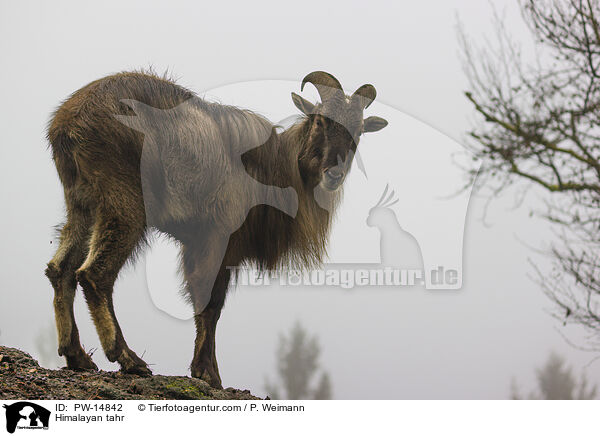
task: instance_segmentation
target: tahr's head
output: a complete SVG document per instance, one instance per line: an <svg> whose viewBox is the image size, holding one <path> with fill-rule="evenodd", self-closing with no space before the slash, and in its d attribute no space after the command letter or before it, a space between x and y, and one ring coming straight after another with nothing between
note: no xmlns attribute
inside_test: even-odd
<svg viewBox="0 0 600 436"><path fill-rule="evenodd" d="M292 92L292 99L297 108L308 117L307 122L306 142L299 159L300 171L306 182L311 185L319 185L327 191L335 191L341 186L351 166L361 135L366 132L374 132L382 129L388 124L385 119L374 116L363 118L363 112L376 97L376 89L370 84L361 85L351 96L345 94L338 80L329 73L318 71L309 74L302 80L301 91L307 83L312 83L317 89L321 99L320 103L314 104Z"/></svg>

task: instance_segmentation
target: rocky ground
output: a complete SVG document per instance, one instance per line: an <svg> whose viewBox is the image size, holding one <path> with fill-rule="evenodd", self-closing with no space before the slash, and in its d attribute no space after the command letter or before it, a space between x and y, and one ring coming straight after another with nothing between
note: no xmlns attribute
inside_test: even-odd
<svg viewBox="0 0 600 436"><path fill-rule="evenodd" d="M51 399L55 400L78 399L92 400L109 399L145 399L203 399L236 400L257 399L246 390L242 391L231 388L220 390L211 388L205 381L188 377L155 375L150 377L143 377L116 372L98 371L79 372L66 369L50 370L43 368L28 354L17 349L0 346L0 399Z"/></svg>

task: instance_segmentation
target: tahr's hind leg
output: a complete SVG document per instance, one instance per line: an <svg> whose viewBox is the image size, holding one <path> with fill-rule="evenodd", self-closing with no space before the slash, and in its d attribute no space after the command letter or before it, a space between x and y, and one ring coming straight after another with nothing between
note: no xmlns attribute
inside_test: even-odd
<svg viewBox="0 0 600 436"><path fill-rule="evenodd" d="M113 210L99 209L93 229L88 256L83 264L76 272L77 281L81 284L91 314L97 330L102 346L107 357L111 362L118 361L123 372L145 375L152 374L145 362L129 349L115 315L112 296L114 283L121 268L143 236L144 228L144 218L127 216Z"/></svg>
<svg viewBox="0 0 600 436"><path fill-rule="evenodd" d="M55 292L54 303L55 317L58 335L58 354L65 357L68 369L97 369L97 367L89 356L83 349L80 343L79 333L74 316L73 306L77 283L75 276L75 271L82 263L86 255L89 236L91 232L91 216L89 210L73 205L67 201L67 222L61 231L59 246L53 258L48 264L45 273L51 282Z"/></svg>

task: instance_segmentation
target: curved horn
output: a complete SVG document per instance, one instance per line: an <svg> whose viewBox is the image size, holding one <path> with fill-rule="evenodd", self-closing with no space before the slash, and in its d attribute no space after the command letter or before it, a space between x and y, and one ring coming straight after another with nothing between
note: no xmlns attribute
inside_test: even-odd
<svg viewBox="0 0 600 436"><path fill-rule="evenodd" d="M357 98L361 107L365 109L369 106L376 97L376 91L373 85L369 84L365 84L360 87L356 90L352 96L352 99Z"/></svg>
<svg viewBox="0 0 600 436"><path fill-rule="evenodd" d="M306 83L312 83L316 87L322 102L324 102L329 99L339 91L343 91L342 87L338 80L332 75L323 71L316 71L308 74L303 80L301 86L301 91L302 91Z"/></svg>

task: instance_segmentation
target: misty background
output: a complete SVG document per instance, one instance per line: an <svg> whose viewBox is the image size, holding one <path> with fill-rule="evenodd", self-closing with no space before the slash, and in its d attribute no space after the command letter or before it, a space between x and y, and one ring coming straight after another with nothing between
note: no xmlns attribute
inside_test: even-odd
<svg viewBox="0 0 600 436"><path fill-rule="evenodd" d="M474 111L462 93L468 87L460 64L456 25L458 16L468 34L474 38L488 36L493 11L487 1L439 1L423 3L355 2L306 2L284 6L281 2L213 3L208 7L190 2L106 2L89 6L75 1L0 3L0 51L3 63L0 72L0 179L2 243L0 247L0 344L20 348L40 358L40 344L52 340L47 331L53 328L52 289L42 271L56 248L53 227L64 219L62 190L45 141L45 125L52 111L72 92L91 81L115 72L152 66L158 73L168 69L181 84L199 93L233 83L254 80L299 80L313 69L332 72L349 91L366 82L376 85L379 101L421 121L460 143ZM512 191L488 205L486 198L471 198L464 233L463 288L455 291L411 291L298 288L274 289L246 288L230 291L217 331L217 353L223 385L250 390L256 395L266 395L265 378L276 379L279 337L299 322L311 337L318 337L320 366L329 374L334 399L510 398L513 377L526 393L536 387L536 371L553 351L563 356L578 376L584 370L590 383L600 383L600 361L592 361L596 355L568 344L585 345L585 335L575 326L566 326L549 315L552 305L532 278L531 258L543 270L551 261L535 251L554 237L546 223L528 214L540 201L533 188L518 208ZM156 374L189 374L195 332L193 322L174 318L157 309L150 300L143 265L124 270L115 287L115 309L129 346L149 363ZM94 359L102 369L118 369L104 358L84 300L79 292L74 309L85 350L97 348ZM530 37L514 1L494 2L517 40ZM289 94L280 96L294 114ZM175 287L163 291L177 294Z"/></svg>

